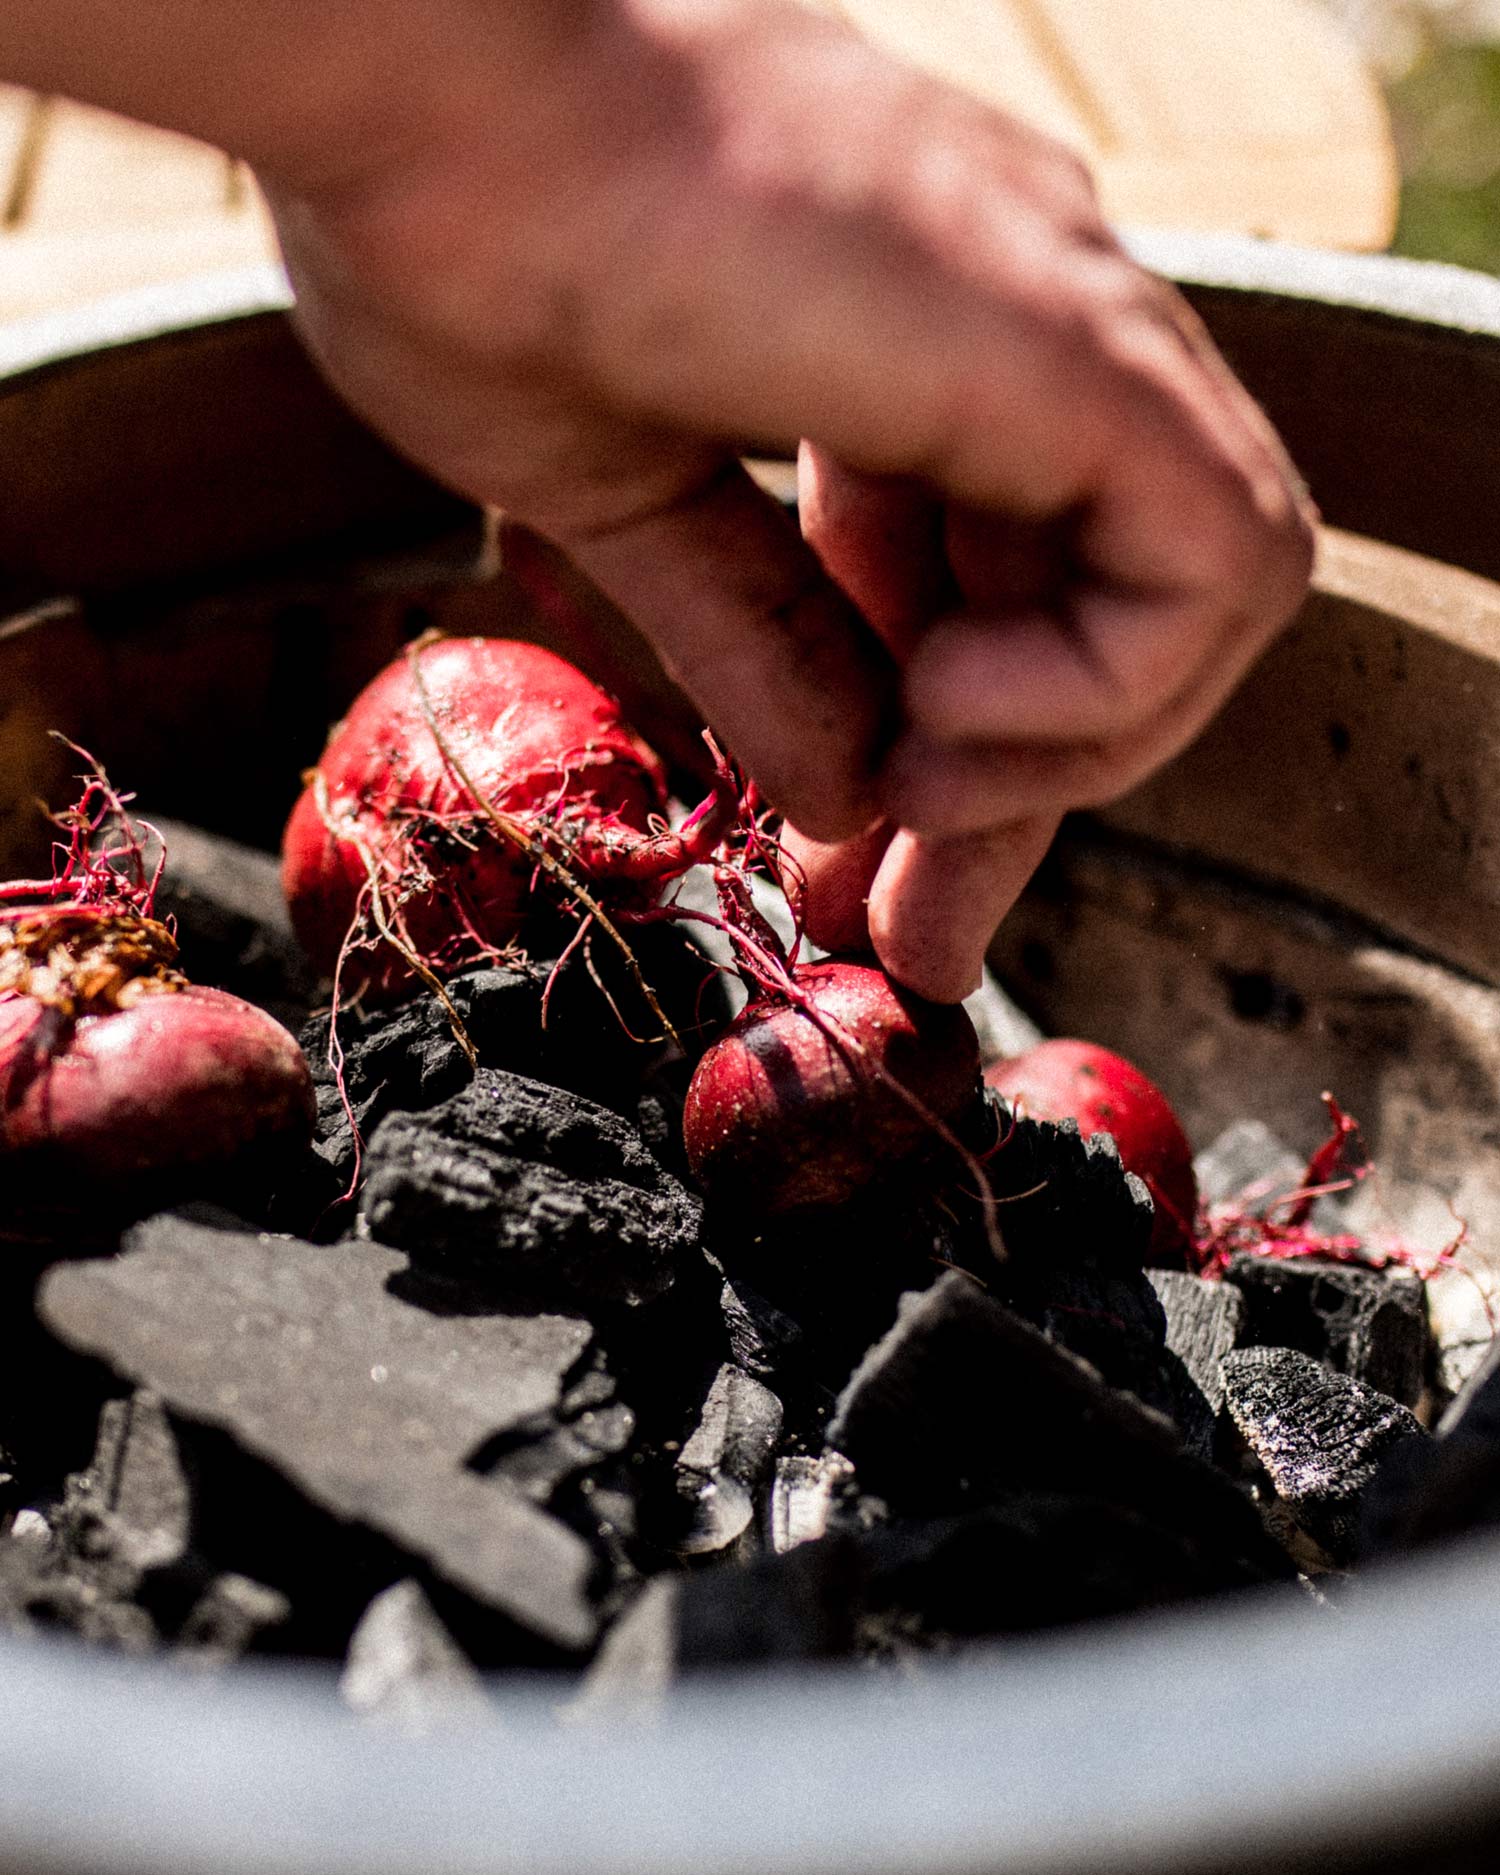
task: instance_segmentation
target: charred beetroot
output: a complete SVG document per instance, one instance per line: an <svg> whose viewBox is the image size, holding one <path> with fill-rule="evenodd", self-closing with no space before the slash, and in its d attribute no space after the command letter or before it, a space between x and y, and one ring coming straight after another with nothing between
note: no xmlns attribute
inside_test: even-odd
<svg viewBox="0 0 1500 1875"><path fill-rule="evenodd" d="M710 1195L770 1212L843 1203L940 1144L944 1131L964 1125L980 1093L978 1044L972 1025L962 1008L931 1004L903 989L872 965L834 960L792 968L784 992L764 987L701 1060L688 1091L683 1134L693 1171Z"/></svg>
<svg viewBox="0 0 1500 1875"><path fill-rule="evenodd" d="M1156 1210L1147 1260L1154 1265L1182 1268L1189 1259L1198 1200L1191 1145L1164 1094L1132 1062L1094 1043L1056 1038L989 1067L984 1082L1032 1118L1053 1122L1075 1119L1084 1138L1106 1131L1114 1137L1124 1168L1140 1177L1150 1192Z"/></svg>

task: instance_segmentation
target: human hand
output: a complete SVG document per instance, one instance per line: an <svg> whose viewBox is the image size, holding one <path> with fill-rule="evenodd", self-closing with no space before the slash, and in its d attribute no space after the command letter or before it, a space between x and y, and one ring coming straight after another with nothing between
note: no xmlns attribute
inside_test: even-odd
<svg viewBox="0 0 1500 1875"><path fill-rule="evenodd" d="M1047 139L871 51L836 26L773 0L623 0L582 9L516 59L514 8L467 12L448 83L426 85L421 120L340 161L263 163L309 343L335 383L375 426L445 481L551 536L643 628L706 717L794 824L814 936L873 945L892 974L929 995L952 1000L973 987L985 944L1067 811L1118 795L1195 735L1301 598L1311 562L1310 515L1272 435L1173 293L1130 262L1101 221L1083 169ZM801 437L805 542L736 465L739 451L791 450Z"/></svg>

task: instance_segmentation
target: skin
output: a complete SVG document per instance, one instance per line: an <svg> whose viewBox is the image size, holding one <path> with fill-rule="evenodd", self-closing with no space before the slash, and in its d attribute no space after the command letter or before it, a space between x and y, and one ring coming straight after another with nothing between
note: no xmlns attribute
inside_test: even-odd
<svg viewBox="0 0 1500 1875"><path fill-rule="evenodd" d="M952 1001L974 987L984 946L1068 810L1113 799L1192 739L1300 601L1312 561L1312 512L1273 435L1175 294L1129 261L1101 219L1085 171L1059 146L779 0L375 0L156 0L0 0L0 73L211 139L251 161L272 198L306 341L332 381L369 422L443 481L550 536L646 631L672 671L794 826L812 934L870 941L891 973L928 996ZM798 449L805 539L735 466L738 452Z"/></svg>

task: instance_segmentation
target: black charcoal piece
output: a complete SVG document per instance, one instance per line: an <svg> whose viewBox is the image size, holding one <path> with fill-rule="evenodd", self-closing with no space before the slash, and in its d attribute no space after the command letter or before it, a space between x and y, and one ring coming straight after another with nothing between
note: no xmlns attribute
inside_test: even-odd
<svg viewBox="0 0 1500 1875"><path fill-rule="evenodd" d="M702 1206L648 1151L637 1130L611 1111L559 1088L483 1068L462 1092L423 1115L391 1114L369 1142L369 1171L360 1204L360 1227L370 1238L408 1251L416 1264L448 1274L481 1279L501 1293L635 1304L659 1296L672 1283L677 1260L697 1249Z"/></svg>
<svg viewBox="0 0 1500 1875"><path fill-rule="evenodd" d="M371 1601L352 1635L338 1690L347 1704L359 1713L412 1730L422 1730L439 1721L495 1715L478 1672L438 1616L417 1580L406 1578L383 1591Z"/></svg>
<svg viewBox="0 0 1500 1875"><path fill-rule="evenodd" d="M1267 1206L1302 1186L1306 1162L1276 1137L1264 1123L1254 1119L1233 1123L1194 1159L1194 1170L1202 1202L1208 1206L1238 1201L1252 1215L1261 1215Z"/></svg>
<svg viewBox="0 0 1500 1875"><path fill-rule="evenodd" d="M1056 1124L1028 1119L1012 1119L998 1096L990 1095L1003 1143L986 1159L986 1170L996 1197L1002 1199L998 1217L1012 1271L1035 1259L1043 1265L1092 1263L1132 1274L1140 1271L1151 1231L1153 1212L1150 1195L1139 1179L1123 1170L1113 1137L1102 1133L1083 1140L1075 1120Z"/></svg>
<svg viewBox="0 0 1500 1875"><path fill-rule="evenodd" d="M617 1399L614 1379L596 1360L596 1364L575 1381L555 1405L521 1421L485 1441L468 1461L473 1470L501 1481L540 1504L548 1505L563 1484L626 1450L635 1430L635 1416L630 1407Z"/></svg>
<svg viewBox="0 0 1500 1875"><path fill-rule="evenodd" d="M720 1305L734 1360L749 1373L767 1382L775 1379L788 1360L795 1358L803 1340L802 1327L789 1315L774 1306L741 1278L728 1278L721 1288Z"/></svg>
<svg viewBox="0 0 1500 1875"><path fill-rule="evenodd" d="M1223 1564L1214 1541L1196 1542L1191 1532L1169 1529L1129 1508L1100 1498L1036 1493L1018 1495L961 1517L929 1522L891 1522L875 1527L858 1540L863 1567L861 1638L877 1653L938 1648L972 1637L1024 1632L1197 1598L1224 1587Z"/></svg>
<svg viewBox="0 0 1500 1875"><path fill-rule="evenodd" d="M305 1019L317 986L290 925L277 857L182 822L153 818L166 850L166 866L156 895L156 916L175 920L183 967L192 980L217 986L259 1004L294 1029Z"/></svg>
<svg viewBox="0 0 1500 1875"><path fill-rule="evenodd" d="M1244 1333L1246 1306L1239 1290L1231 1285L1178 1271L1152 1270L1148 1276L1164 1310L1167 1348L1180 1359L1214 1416L1224 1404L1224 1386L1221 1366L1224 1356L1240 1343Z"/></svg>
<svg viewBox="0 0 1500 1875"><path fill-rule="evenodd" d="M710 1388L695 1429L683 1447L678 1467L711 1475L726 1474L753 1489L766 1475L780 1434L783 1414L781 1401L771 1390L733 1364L721 1366Z"/></svg>
<svg viewBox="0 0 1500 1875"><path fill-rule="evenodd" d="M1008 1306L1043 1332L1047 1339L1088 1361L1111 1386L1122 1388L1175 1419L1178 1397L1164 1360L1166 1324L1162 1306L1145 1272L1091 1259L1077 1261L1019 1258L998 1280L997 1286Z"/></svg>
<svg viewBox="0 0 1500 1875"><path fill-rule="evenodd" d="M283 1626L292 1611L289 1599L280 1591L239 1574L228 1572L212 1577L192 1607L177 1634L172 1652L179 1661L209 1669L227 1666L253 1649L268 1632Z"/></svg>
<svg viewBox="0 0 1500 1875"><path fill-rule="evenodd" d="M842 1534L803 1544L784 1555L760 1555L748 1564L723 1562L685 1575L659 1576L649 1582L607 1634L574 1709L583 1713L646 1701L685 1674L731 1666L775 1665L848 1655L853 1646L861 1567L854 1540Z"/></svg>
<svg viewBox="0 0 1500 1875"><path fill-rule="evenodd" d="M118 1260L64 1265L51 1272L40 1295L43 1317L60 1337L159 1394L177 1417L219 1429L333 1518L378 1532L405 1554L425 1558L442 1577L548 1644L568 1649L588 1646L597 1625L587 1592L594 1557L582 1540L517 1492L473 1472L466 1460L487 1440L558 1405L593 1339L588 1322L560 1314L438 1313L401 1297L405 1258L382 1246L347 1242L329 1246L220 1231L164 1215L134 1228Z"/></svg>
<svg viewBox="0 0 1500 1875"><path fill-rule="evenodd" d="M1051 1342L956 1271L924 1293L902 1297L897 1321L851 1376L828 1430L828 1442L854 1464L861 1488L883 1498L896 1516L941 1517L1028 1490L1085 1494L1134 1509L1165 1528L1187 1534L1217 1559L1224 1584L1287 1573L1285 1560L1266 1539L1252 1506L1224 1476L1184 1451L1172 1423L1128 1394L1107 1387L1091 1366Z"/></svg>
<svg viewBox="0 0 1500 1875"><path fill-rule="evenodd" d="M1227 1409L1287 1510L1336 1563L1352 1562L1358 1550L1361 1502L1379 1467L1406 1444L1427 1444L1429 1436L1405 1406L1355 1379L1330 1372L1311 1357L1289 1349L1243 1348L1228 1354L1223 1364Z"/></svg>
<svg viewBox="0 0 1500 1875"><path fill-rule="evenodd" d="M715 1376L696 1425L677 1458L676 1473L678 1498L689 1514L687 1526L676 1537L672 1546L683 1555L702 1555L726 1549L744 1534L754 1519L757 1489L769 1471L782 1426L783 1410L779 1397L735 1365L724 1364Z"/></svg>
<svg viewBox="0 0 1500 1875"><path fill-rule="evenodd" d="M1187 1448L1203 1459L1216 1458L1223 1399L1221 1360L1243 1332L1244 1304L1238 1290L1221 1282L1208 1281L1182 1271L1154 1270L1147 1273L1167 1318L1167 1343L1163 1351L1168 1398L1159 1402L1178 1425Z"/></svg>
<svg viewBox="0 0 1500 1875"><path fill-rule="evenodd" d="M1365 1505L1365 1533L1373 1550L1384 1552L1408 1550L1442 1538L1500 1524L1500 1339L1495 1339L1478 1368L1446 1410L1431 1441L1402 1448L1380 1468Z"/></svg>
<svg viewBox="0 0 1500 1875"><path fill-rule="evenodd" d="M106 1547L136 1575L180 1561L188 1548L192 1516L191 1488L178 1442L160 1398L143 1388L128 1396L107 1401L101 1411L98 1440L91 1467L70 1479L58 1520L59 1541L69 1550Z"/></svg>
<svg viewBox="0 0 1500 1875"><path fill-rule="evenodd" d="M1247 1314L1243 1341L1248 1345L1294 1348L1409 1405L1421 1395L1428 1340L1424 1284L1411 1270L1396 1268L1380 1270L1318 1258L1272 1259L1241 1252L1230 1259L1226 1279L1244 1294Z"/></svg>
<svg viewBox="0 0 1500 1875"><path fill-rule="evenodd" d="M829 1527L830 1516L840 1492L854 1480L854 1467L838 1452L826 1452L815 1456L795 1455L778 1459L770 1502L770 1539L772 1550L781 1553L823 1536Z"/></svg>

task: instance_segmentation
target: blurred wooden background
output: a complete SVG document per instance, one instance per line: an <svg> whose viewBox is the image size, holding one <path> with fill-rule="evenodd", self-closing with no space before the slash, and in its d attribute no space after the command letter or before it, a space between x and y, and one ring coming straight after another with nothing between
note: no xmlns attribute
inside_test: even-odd
<svg viewBox="0 0 1500 1875"><path fill-rule="evenodd" d="M854 24L872 39L1029 119L1077 148L1095 168L1106 207L1116 220L1147 225L1233 229L1331 247L1381 248L1395 225L1398 179L1387 116L1376 83L1349 39L1318 0L809 0ZM254 183L242 166L205 147L74 104L0 86L0 321L37 316L134 288L273 259L274 241Z"/></svg>

